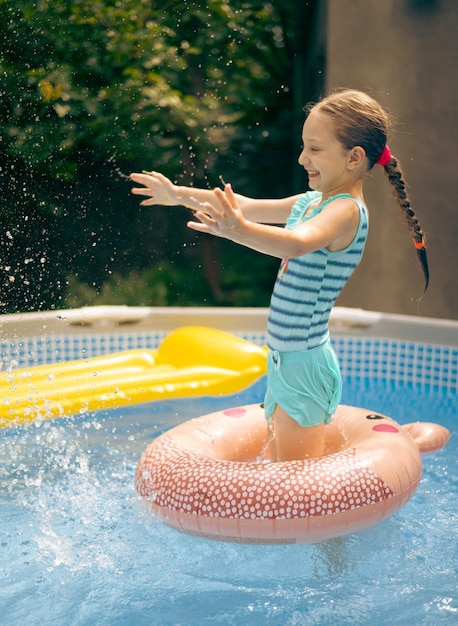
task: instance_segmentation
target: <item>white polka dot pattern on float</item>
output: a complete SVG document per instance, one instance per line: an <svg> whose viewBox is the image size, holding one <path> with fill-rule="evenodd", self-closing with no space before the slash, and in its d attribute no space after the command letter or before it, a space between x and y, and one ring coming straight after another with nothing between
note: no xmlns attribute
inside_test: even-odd
<svg viewBox="0 0 458 626"><path fill-rule="evenodd" d="M370 505L390 498L394 495L389 487L358 459L353 450L347 450L317 459L274 463L241 462L216 460L182 448L166 437L162 437L146 451L143 461L141 474L137 476L137 488L141 496L148 497L154 504L168 509L212 517L243 519L289 519L329 515Z"/></svg>

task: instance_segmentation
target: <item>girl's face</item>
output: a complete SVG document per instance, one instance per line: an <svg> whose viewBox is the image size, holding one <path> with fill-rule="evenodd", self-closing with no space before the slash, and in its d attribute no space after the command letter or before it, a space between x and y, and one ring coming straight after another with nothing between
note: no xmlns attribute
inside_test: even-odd
<svg viewBox="0 0 458 626"><path fill-rule="evenodd" d="M304 167L308 174L310 188L322 192L324 199L332 195L348 191L348 187L354 180L354 170L348 167L351 160L351 150L346 150L336 137L328 116L316 110L310 113L304 124L302 136L303 148L298 160L300 165Z"/></svg>

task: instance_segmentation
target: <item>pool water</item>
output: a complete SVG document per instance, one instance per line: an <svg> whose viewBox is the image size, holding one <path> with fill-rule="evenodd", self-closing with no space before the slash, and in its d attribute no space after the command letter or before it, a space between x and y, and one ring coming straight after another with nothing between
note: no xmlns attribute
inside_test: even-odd
<svg viewBox="0 0 458 626"><path fill-rule="evenodd" d="M226 407L262 400L265 383L263 379L247 391L228 398L167 401L49 421L2 431L0 466L1 504L0 547L0 623L10 626L49 623L67 626L167 625L200 626L208 624L285 626L290 625L437 625L458 623L457 562L458 509L457 432L457 393L358 380L346 381L343 401L390 415L401 423L417 420L435 421L448 427L454 434L444 450L424 457L424 471L420 486L410 502L394 516L369 531L314 545L242 545L209 540L181 534L149 516L138 501L133 483L137 460L152 438L180 421Z"/></svg>

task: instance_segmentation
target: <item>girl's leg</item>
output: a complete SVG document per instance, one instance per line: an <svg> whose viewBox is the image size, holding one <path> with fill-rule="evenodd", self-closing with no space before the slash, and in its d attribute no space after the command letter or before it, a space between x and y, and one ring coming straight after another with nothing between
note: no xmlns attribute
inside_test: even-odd
<svg viewBox="0 0 458 626"><path fill-rule="evenodd" d="M324 451L325 422L316 426L301 426L292 418L279 406L277 406L271 418L274 431L274 438L270 445L271 455L273 461L285 461L321 457Z"/></svg>

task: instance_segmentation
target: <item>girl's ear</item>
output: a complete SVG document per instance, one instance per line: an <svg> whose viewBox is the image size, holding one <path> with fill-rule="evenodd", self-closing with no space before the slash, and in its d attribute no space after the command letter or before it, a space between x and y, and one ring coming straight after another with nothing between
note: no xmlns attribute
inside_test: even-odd
<svg viewBox="0 0 458 626"><path fill-rule="evenodd" d="M348 165L353 169L360 166L366 158L366 153L364 149L360 146L356 146L349 152L349 158Z"/></svg>

